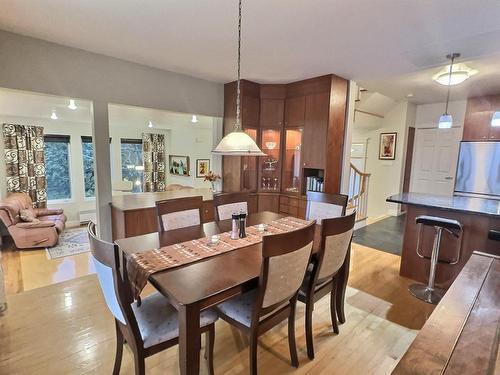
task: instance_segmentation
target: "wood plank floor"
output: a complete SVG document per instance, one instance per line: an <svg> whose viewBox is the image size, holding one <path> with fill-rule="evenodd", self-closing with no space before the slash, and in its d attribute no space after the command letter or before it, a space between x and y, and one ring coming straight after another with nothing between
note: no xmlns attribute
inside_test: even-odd
<svg viewBox="0 0 500 375"><path fill-rule="evenodd" d="M316 349L316 360L308 361L305 349L303 305L299 304L296 327L300 366L297 370L289 366L286 325L282 324L261 337L258 358L260 374L389 374L408 347L434 307L409 296L406 288L411 281L398 275L400 257L354 244L346 308L347 322L340 327L340 335L331 333L328 297L318 302L314 314L314 330ZM0 374L111 374L115 348L113 320L105 305L95 275L90 275L54 284L59 278L49 276L51 272L41 270L45 261L31 263L23 261L24 255L4 254L3 263L7 271L7 283L9 308L0 321ZM217 374L248 374L248 353L245 337L224 322L218 322L216 327L215 370ZM173 347L146 360L147 374L178 374L177 348ZM132 357L130 350L125 350L121 374L133 374ZM72 261L82 266L77 273L89 272L87 254ZM27 283L22 280L32 266L40 277L29 275L33 279ZM206 373L206 366L202 359L202 373ZM56 266L54 273L62 270ZM18 266L25 268L19 273ZM22 289L15 292L16 285Z"/></svg>

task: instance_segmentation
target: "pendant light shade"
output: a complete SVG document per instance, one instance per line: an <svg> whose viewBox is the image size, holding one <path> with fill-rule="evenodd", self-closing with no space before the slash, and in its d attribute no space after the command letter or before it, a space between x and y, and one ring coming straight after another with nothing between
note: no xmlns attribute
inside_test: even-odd
<svg viewBox="0 0 500 375"><path fill-rule="evenodd" d="M238 36L237 65L237 76L236 99L236 121L234 130L223 138L212 152L219 155L234 156L264 156L267 155L263 153L252 138L242 130L240 119L240 101L241 94L240 87L241 45L241 16L242 2L239 0Z"/></svg>
<svg viewBox="0 0 500 375"><path fill-rule="evenodd" d="M442 115L441 115L439 120L438 127L441 129L451 128L453 124L452 115L448 114L444 114Z"/></svg>
<svg viewBox="0 0 500 375"><path fill-rule="evenodd" d="M492 117L491 124L492 127L500 127L500 111L495 111Z"/></svg>

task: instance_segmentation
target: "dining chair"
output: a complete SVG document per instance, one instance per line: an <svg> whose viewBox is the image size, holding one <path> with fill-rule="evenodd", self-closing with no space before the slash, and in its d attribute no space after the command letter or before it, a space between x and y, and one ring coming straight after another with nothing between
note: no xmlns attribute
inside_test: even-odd
<svg viewBox="0 0 500 375"><path fill-rule="evenodd" d="M345 215L348 199L348 195L338 194L334 194L318 192L307 192L307 201L306 216L307 220L316 220L320 224L323 219L337 217Z"/></svg>
<svg viewBox="0 0 500 375"><path fill-rule="evenodd" d="M201 213L203 201L203 196L195 196L193 197L177 198L159 201L156 202L157 215L160 223L161 232L191 226L200 225L201 221Z"/></svg>
<svg viewBox="0 0 500 375"><path fill-rule="evenodd" d="M312 326L312 316L315 302L330 293L330 312L332 323L334 333L339 334L339 329L337 319L337 289L338 273L349 255L356 214L354 211L351 215L327 219L323 219L321 227L321 242L320 249L316 255L316 260L309 266L303 283L298 294L298 300L306 304L305 324L306 332L307 353L310 359L314 359L314 352ZM343 306L341 310L343 313Z"/></svg>
<svg viewBox="0 0 500 375"><path fill-rule="evenodd" d="M249 193L241 192L235 193L223 193L215 195L213 199L216 212L217 221L231 219L233 213L237 213L242 212L248 213L248 209Z"/></svg>
<svg viewBox="0 0 500 375"><path fill-rule="evenodd" d="M232 298L218 305L219 316L228 323L233 325L249 337L250 373L253 375L257 374L257 349L258 337L284 320L288 318L288 339L292 366L299 367L295 338L295 313L297 294L302 282L309 262L313 244L315 221L305 228L281 234L263 236L262 245L262 264L257 288Z"/></svg>
<svg viewBox="0 0 500 375"><path fill-rule="evenodd" d="M90 248L100 286L107 306L115 319L115 323L117 342L113 374L119 374L121 365L124 342L128 343L134 355L135 369L135 375L145 375L145 358L171 347L177 344L179 332L177 312L164 296L157 292L142 299L140 306L133 300L131 288L126 275L126 259L116 244L108 243L97 238L94 223L90 221L88 229ZM215 310L205 310L201 313L200 320L201 333L206 332L206 344L205 357L208 361L209 372L213 375L213 352L215 336L215 322L218 318Z"/></svg>

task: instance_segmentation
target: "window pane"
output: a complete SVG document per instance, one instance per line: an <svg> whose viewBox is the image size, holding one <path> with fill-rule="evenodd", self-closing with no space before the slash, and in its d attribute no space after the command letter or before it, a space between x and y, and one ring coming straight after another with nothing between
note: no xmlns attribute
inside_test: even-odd
<svg viewBox="0 0 500 375"><path fill-rule="evenodd" d="M47 184L47 190L48 200L65 199L70 199L71 197L70 175L69 162L69 143L62 141L50 141L45 143L45 160Z"/></svg>
<svg viewBox="0 0 500 375"><path fill-rule="evenodd" d="M94 159L94 155L93 144L90 142L82 142L82 150L84 175L84 179L85 197L95 197Z"/></svg>
<svg viewBox="0 0 500 375"><path fill-rule="evenodd" d="M142 192L143 172L143 160L142 143L137 142L135 143L130 142L124 143L122 141L121 146L122 174L122 179L128 181L133 181L133 192Z"/></svg>

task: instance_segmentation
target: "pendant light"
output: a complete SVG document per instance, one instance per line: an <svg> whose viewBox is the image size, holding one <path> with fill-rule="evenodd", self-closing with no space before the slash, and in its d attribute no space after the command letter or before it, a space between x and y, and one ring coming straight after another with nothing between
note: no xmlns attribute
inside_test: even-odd
<svg viewBox="0 0 500 375"><path fill-rule="evenodd" d="M447 59L451 59L450 70L449 69L448 82L448 86L446 103L445 112L443 115L441 115L439 120L438 127L442 129L451 128L453 124L452 114L448 114L448 108L450 93L451 85L452 71L454 60L454 59L459 57L461 55L458 53L453 53L453 54L446 55Z"/></svg>
<svg viewBox="0 0 500 375"><path fill-rule="evenodd" d="M238 34L237 66L236 110L236 121L234 130L225 136L223 138L212 152L215 154L231 156L266 156L259 148L252 138L242 130L240 117L240 106L241 98L240 86L241 44L241 19L242 1L239 0Z"/></svg>

